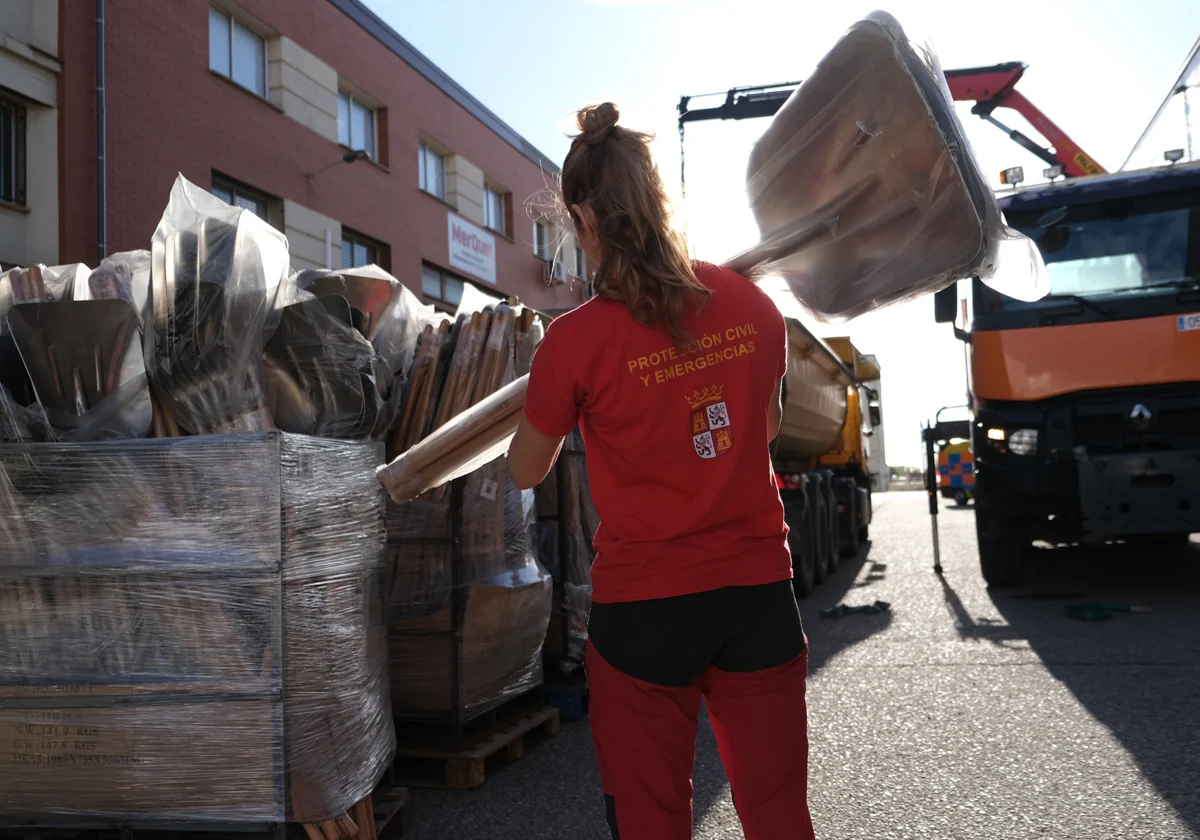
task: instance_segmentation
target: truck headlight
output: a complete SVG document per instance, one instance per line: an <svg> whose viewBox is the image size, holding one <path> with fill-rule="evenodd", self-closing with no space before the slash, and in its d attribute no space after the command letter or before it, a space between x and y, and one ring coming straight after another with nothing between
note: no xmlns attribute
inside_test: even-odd
<svg viewBox="0 0 1200 840"><path fill-rule="evenodd" d="M1009 432L1007 441L1008 449L1013 455L1023 456L1036 454L1038 443L1038 429L1020 429Z"/></svg>

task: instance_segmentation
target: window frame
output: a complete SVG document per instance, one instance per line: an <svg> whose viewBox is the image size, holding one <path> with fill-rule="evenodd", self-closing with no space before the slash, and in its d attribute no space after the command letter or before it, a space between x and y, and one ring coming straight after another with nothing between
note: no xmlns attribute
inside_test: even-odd
<svg viewBox="0 0 1200 840"><path fill-rule="evenodd" d="M586 280L588 267L586 253L576 240L574 247L574 273L576 277L582 280Z"/></svg>
<svg viewBox="0 0 1200 840"><path fill-rule="evenodd" d="M338 143L351 151L366 151L371 161L378 161L378 152L379 140L377 108L369 104L349 90L343 88L338 91ZM364 110L370 114L370 148L356 148L353 144L354 122L354 110L356 106ZM348 111L347 118L348 122L347 127L346 140L342 140L341 106L344 99L347 104Z"/></svg>
<svg viewBox="0 0 1200 840"><path fill-rule="evenodd" d="M341 267L345 270L360 268L366 265L375 264L387 271L388 267L384 264L387 260L387 248L386 244L352 229L343 226L341 230L342 254ZM348 243L352 245L361 245L375 255L373 259L361 265L346 265L346 249Z"/></svg>
<svg viewBox="0 0 1200 840"><path fill-rule="evenodd" d="M229 10L220 6L209 4L209 34L210 42L209 65L210 71L222 77L246 91L261 99L266 100L269 92L269 60L266 37L254 28L247 25ZM262 43L262 59L260 68L262 87L261 91L243 84L234 77L236 41L235 35L239 27ZM225 19L227 32L228 66L224 70L213 67L212 42L212 16L215 12Z"/></svg>
<svg viewBox="0 0 1200 840"><path fill-rule="evenodd" d="M451 313L456 311L461 302L462 291L460 291L458 301L450 301L445 295L447 280L457 281L465 292L467 285L476 286L473 282L464 277L427 262L422 262L421 266L422 272L421 296L423 301L432 305L440 311ZM434 296L425 290L426 272L437 274L439 278L440 290L440 296Z"/></svg>
<svg viewBox="0 0 1200 840"><path fill-rule="evenodd" d="M507 226L508 204L510 192L485 184L484 193L484 227L501 236L508 237ZM492 224L488 219L489 215L495 215L497 224ZM496 200L497 206L491 207L492 198Z"/></svg>
<svg viewBox="0 0 1200 840"><path fill-rule="evenodd" d="M0 105L7 107L10 112L11 125L5 137L0 137L0 150L7 145L11 150L12 159L8 164L9 169L8 176L11 180L11 195L6 195L0 186L0 203L21 207L27 207L27 110L23 103L11 97L0 96Z"/></svg>
<svg viewBox="0 0 1200 840"><path fill-rule="evenodd" d="M210 194L224 201L224 197L218 194L218 190L230 195L232 200L227 203L238 208L248 210L264 221L282 232L284 225L282 215L282 200L259 189L214 171L211 175ZM259 213L257 209L252 209L236 202L239 196L255 203L263 208L264 213Z"/></svg>
<svg viewBox="0 0 1200 840"><path fill-rule="evenodd" d="M533 252L536 258L548 263L552 261L550 253L550 226L548 222L544 220L534 220L533 225Z"/></svg>
<svg viewBox="0 0 1200 840"><path fill-rule="evenodd" d="M446 161L447 155L429 142L423 140L419 142L418 154L419 172L418 185L421 191L442 201L446 201ZM435 192L428 187L428 163L426 158L431 155L436 157L440 162L439 184L440 192Z"/></svg>

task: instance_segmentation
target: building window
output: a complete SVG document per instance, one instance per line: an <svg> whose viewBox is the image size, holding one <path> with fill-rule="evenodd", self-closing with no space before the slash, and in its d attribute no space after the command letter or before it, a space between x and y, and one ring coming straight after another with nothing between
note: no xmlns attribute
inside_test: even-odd
<svg viewBox="0 0 1200 840"><path fill-rule="evenodd" d="M506 204L507 194L489 187L485 187L484 198L484 214L486 227L502 235L506 235Z"/></svg>
<svg viewBox="0 0 1200 840"><path fill-rule="evenodd" d="M277 199L251 187L214 173L212 177L212 185L210 193L228 204L251 212L277 229L283 230L282 202Z"/></svg>
<svg viewBox="0 0 1200 840"><path fill-rule="evenodd" d="M543 221L535 221L533 233L534 237L533 242L533 248L535 256L545 261L550 261L551 257L549 239L549 225Z"/></svg>
<svg viewBox="0 0 1200 840"><path fill-rule="evenodd" d="M419 183L420 189L440 199L445 199L445 159L442 155L424 143L419 145Z"/></svg>
<svg viewBox="0 0 1200 840"><path fill-rule="evenodd" d="M357 268L368 265L381 265L380 256L384 249L376 241L343 227L342 232L342 269Z"/></svg>
<svg viewBox="0 0 1200 840"><path fill-rule="evenodd" d="M348 92L340 92L339 97L338 120L339 143L355 151L365 150L372 160L377 159L376 123L374 110L356 99Z"/></svg>
<svg viewBox="0 0 1200 840"><path fill-rule="evenodd" d="M577 244L574 249L574 273L577 278L583 279L587 279L587 262L586 255L581 247Z"/></svg>
<svg viewBox="0 0 1200 840"><path fill-rule="evenodd" d="M428 265L422 265L422 295L437 308L450 311L457 307L461 301L466 281L460 278Z"/></svg>
<svg viewBox="0 0 1200 840"><path fill-rule="evenodd" d="M261 97L266 98L266 56L265 39L216 7L210 7L209 23L210 43L210 69Z"/></svg>
<svg viewBox="0 0 1200 840"><path fill-rule="evenodd" d="M26 113L24 107L14 102L0 99L0 201L22 205L26 204L25 183L25 153Z"/></svg>

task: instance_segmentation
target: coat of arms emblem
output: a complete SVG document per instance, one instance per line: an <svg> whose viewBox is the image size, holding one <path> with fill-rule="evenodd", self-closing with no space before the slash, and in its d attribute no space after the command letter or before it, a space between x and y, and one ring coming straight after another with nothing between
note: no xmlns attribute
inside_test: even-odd
<svg viewBox="0 0 1200 840"><path fill-rule="evenodd" d="M695 452L701 458L707 460L714 459L727 454L732 449L733 441L729 410L727 404L723 399L723 386L708 386L693 393L687 400L691 408L690 427Z"/></svg>

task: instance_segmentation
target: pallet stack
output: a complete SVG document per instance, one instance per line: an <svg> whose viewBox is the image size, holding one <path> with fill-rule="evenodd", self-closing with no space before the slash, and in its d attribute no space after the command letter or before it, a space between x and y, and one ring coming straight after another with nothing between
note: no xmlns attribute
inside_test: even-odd
<svg viewBox="0 0 1200 840"><path fill-rule="evenodd" d="M291 821L320 823L341 815L369 794L391 757L394 737L389 711L378 583L384 537L382 497L372 479L382 454L378 444L311 439L271 432L218 438L0 445L0 505L7 521L0 548L0 818L83 816L124 820L251 823Z"/></svg>
<svg viewBox="0 0 1200 840"><path fill-rule="evenodd" d="M535 511L532 493L518 491L508 479L506 461L501 457L456 482L404 504L388 506L389 624L393 706L398 719L438 722L457 727L542 684L541 650L551 607L551 581L536 559L533 541ZM473 312L460 312L453 326L434 324L425 328L419 342L400 421L391 439L391 454L402 452L475 403L517 378L520 359L528 359L527 344L536 341L539 329L532 312L498 302Z"/></svg>
<svg viewBox="0 0 1200 840"><path fill-rule="evenodd" d="M394 754L384 601L385 526L383 494L374 476L385 446L370 439L390 424L404 336L416 299L387 276L363 278L387 305L370 308L349 283L323 296L301 290L289 272L286 240L251 214L223 204L180 178L149 252L115 255L96 269L15 269L0 276L0 575L0 829L17 825L100 827L114 824L206 828L303 823L326 840L371 839L370 798ZM295 424L322 430L323 437L288 433Z"/></svg>

